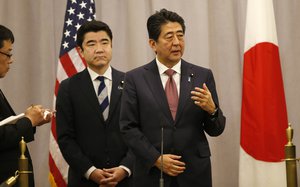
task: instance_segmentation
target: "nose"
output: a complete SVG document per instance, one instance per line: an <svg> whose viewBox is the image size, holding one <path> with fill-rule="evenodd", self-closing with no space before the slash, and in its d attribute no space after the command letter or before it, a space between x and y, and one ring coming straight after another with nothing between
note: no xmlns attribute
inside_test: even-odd
<svg viewBox="0 0 300 187"><path fill-rule="evenodd" d="M103 48L101 44L99 43L97 43L95 47L95 52L103 52Z"/></svg>
<svg viewBox="0 0 300 187"><path fill-rule="evenodd" d="M13 62L13 58L11 56L8 60L8 64L12 64Z"/></svg>
<svg viewBox="0 0 300 187"><path fill-rule="evenodd" d="M179 45L179 40L177 36L175 35L173 39L173 45Z"/></svg>

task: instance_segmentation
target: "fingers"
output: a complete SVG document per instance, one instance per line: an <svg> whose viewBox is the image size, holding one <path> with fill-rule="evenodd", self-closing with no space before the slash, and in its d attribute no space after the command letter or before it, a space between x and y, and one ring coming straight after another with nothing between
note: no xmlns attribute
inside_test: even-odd
<svg viewBox="0 0 300 187"><path fill-rule="evenodd" d="M211 94L208 88L204 82L203 84L203 88L195 87L195 90L191 92L191 94L200 98L205 99L203 98L208 98Z"/></svg>
<svg viewBox="0 0 300 187"><path fill-rule="evenodd" d="M185 167L185 163L178 160L174 160L173 163L173 165L180 167Z"/></svg>
<svg viewBox="0 0 300 187"><path fill-rule="evenodd" d="M209 92L210 92L207 86L206 87L206 83L203 83L203 89Z"/></svg>
<svg viewBox="0 0 300 187"><path fill-rule="evenodd" d="M185 165L186 164L178 159L181 159L181 156L171 154L167 155L170 156L168 157L174 160L171 160L172 164L178 166L183 166L184 168Z"/></svg>
<svg viewBox="0 0 300 187"><path fill-rule="evenodd" d="M103 171L108 173L113 175L111 176L113 177L107 178L108 179L103 181L110 183L111 182L119 182L125 178L128 174L122 167L113 167L115 168L103 169Z"/></svg>
<svg viewBox="0 0 300 187"><path fill-rule="evenodd" d="M105 169L101 170L103 171L103 176L106 178L101 179L100 184L107 186L116 186L118 184L119 180L118 181L118 176L116 168L110 168L109 169Z"/></svg>
<svg viewBox="0 0 300 187"><path fill-rule="evenodd" d="M195 104L199 104L203 103L208 102L211 96L209 90L206 90L198 87L194 87L196 88L192 91L191 92L191 99L195 101Z"/></svg>
<svg viewBox="0 0 300 187"><path fill-rule="evenodd" d="M181 159L181 156L172 154L165 154L162 156L168 157L172 159L178 160Z"/></svg>
<svg viewBox="0 0 300 187"><path fill-rule="evenodd" d="M112 178L113 176L114 175L110 173L105 171L104 169L102 175L106 178Z"/></svg>
<svg viewBox="0 0 300 187"><path fill-rule="evenodd" d="M173 161L169 164L171 164L169 168L169 175L174 176L176 176L180 174L181 173L183 173L186 168L185 167L185 163L179 160L171 160Z"/></svg>
<svg viewBox="0 0 300 187"><path fill-rule="evenodd" d="M167 174L171 176L176 176L184 172L185 168L185 167L180 166L173 164L175 165L173 165L167 170Z"/></svg>
<svg viewBox="0 0 300 187"><path fill-rule="evenodd" d="M49 122L54 115L55 117L56 111L52 111L49 109L45 109L43 113L43 116L44 120L48 121L49 119Z"/></svg>
<svg viewBox="0 0 300 187"><path fill-rule="evenodd" d="M103 185L108 186L115 186L119 183L110 178L105 178L101 180L100 181L100 185L103 186Z"/></svg>
<svg viewBox="0 0 300 187"><path fill-rule="evenodd" d="M210 113L215 110L215 106L216 108L214 101L213 101L211 93L205 83L203 84L203 88L195 87L196 88L192 91L191 92L191 98L197 106L198 106L204 110Z"/></svg>
<svg viewBox="0 0 300 187"><path fill-rule="evenodd" d="M110 173L112 173L116 170L114 168L110 168L106 169L104 167L103 171Z"/></svg>
<svg viewBox="0 0 300 187"><path fill-rule="evenodd" d="M176 176L183 172L184 172L185 168L185 163L179 160L180 158L181 160L181 156L169 154L164 154L163 156L163 172L171 176ZM160 169L162 169L161 167L162 165L160 159L161 161L161 156L157 161L156 166Z"/></svg>
<svg viewBox="0 0 300 187"><path fill-rule="evenodd" d="M51 121L51 119L54 114L54 112L53 112L48 109L44 109L42 105L34 105L32 104L31 106L27 108L25 112L25 116L29 118L32 124L32 126L37 126L42 125Z"/></svg>

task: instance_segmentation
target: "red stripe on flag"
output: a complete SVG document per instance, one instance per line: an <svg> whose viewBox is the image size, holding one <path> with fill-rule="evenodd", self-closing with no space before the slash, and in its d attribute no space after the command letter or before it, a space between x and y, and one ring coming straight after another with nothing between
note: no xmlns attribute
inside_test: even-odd
<svg viewBox="0 0 300 187"><path fill-rule="evenodd" d="M60 57L60 61L65 71L68 76L69 77L70 77L75 74L77 73L77 71L71 59L70 58L68 53L66 53Z"/></svg>
<svg viewBox="0 0 300 187"><path fill-rule="evenodd" d="M57 96L58 91L59 87L60 84L58 80L56 79L55 87L55 91L53 92L55 92L55 96Z"/></svg>
<svg viewBox="0 0 300 187"><path fill-rule="evenodd" d="M53 136L55 139L56 141L57 139L56 126L56 119L53 115L51 125L51 131L53 135Z"/></svg>
<svg viewBox="0 0 300 187"><path fill-rule="evenodd" d="M49 165L50 171L54 177L55 178L55 182L57 185L57 187L66 187L67 185L62 176L58 168L57 168L55 163L53 159L51 154L49 154Z"/></svg>
<svg viewBox="0 0 300 187"><path fill-rule="evenodd" d="M271 43L266 42L258 44L249 50L244 55L243 91L242 103L241 130L241 145L246 152L253 157L258 160L270 162L280 162L284 157L284 146L287 142L285 132L286 127L287 129L287 115L284 91L278 47Z"/></svg>

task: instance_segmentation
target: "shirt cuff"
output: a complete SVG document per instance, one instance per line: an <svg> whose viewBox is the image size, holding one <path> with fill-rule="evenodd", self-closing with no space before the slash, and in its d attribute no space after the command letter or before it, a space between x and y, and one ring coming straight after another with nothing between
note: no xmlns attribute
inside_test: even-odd
<svg viewBox="0 0 300 187"><path fill-rule="evenodd" d="M92 172L97 169L97 168L93 166L91 167L90 167L84 175L87 180L89 180L89 178Z"/></svg>
<svg viewBox="0 0 300 187"><path fill-rule="evenodd" d="M123 169L127 172L129 178L131 176L131 172L130 169L123 165L118 166Z"/></svg>

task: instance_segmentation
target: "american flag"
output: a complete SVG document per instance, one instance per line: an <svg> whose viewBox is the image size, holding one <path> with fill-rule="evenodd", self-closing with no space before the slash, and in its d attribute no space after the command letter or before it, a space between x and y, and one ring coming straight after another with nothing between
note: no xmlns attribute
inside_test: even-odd
<svg viewBox="0 0 300 187"><path fill-rule="evenodd" d="M58 63L57 68L57 74L55 86L54 101L55 106L56 97L59 86L61 81L73 75L82 70L86 67L86 63L80 56L77 48L76 47L76 34L78 29L84 22L89 21L95 19L95 5L94 0L68 0L66 10L65 16L63 33ZM53 116L51 127L50 139L49 152L49 167L50 171L49 176L49 180L52 187L66 187L67 185L68 165L64 159L60 151L57 143L56 126L56 120Z"/></svg>

